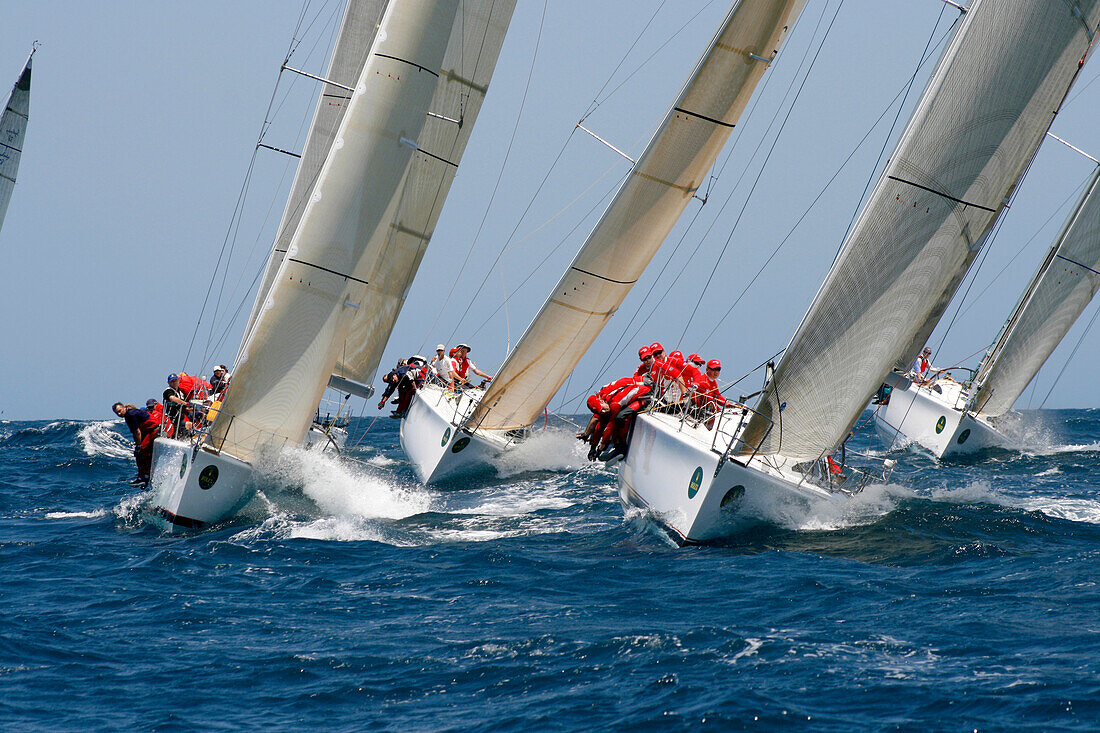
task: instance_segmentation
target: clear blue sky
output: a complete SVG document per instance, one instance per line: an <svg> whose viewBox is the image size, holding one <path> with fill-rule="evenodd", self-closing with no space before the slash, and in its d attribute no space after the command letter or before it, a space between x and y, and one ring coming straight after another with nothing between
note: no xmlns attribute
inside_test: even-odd
<svg viewBox="0 0 1100 733"><path fill-rule="evenodd" d="M0 238L7 265L0 301L0 408L3 419L108 418L114 400L138 403L162 391L169 371L204 371L233 357L244 324L226 315L252 304L247 289L269 248L293 172L284 156L263 152L257 158L218 313L207 316L185 364L195 327L302 2L76 2L6 3L1 13L0 80L6 94L34 40L43 44L35 59L29 128L17 186ZM572 257L627 164L573 126L596 98L602 101L585 126L636 156L729 7L727 0L603 0L520 0L489 97L382 366L441 342L469 341L480 367L495 370ZM725 320L727 309L909 78L942 12L937 39L956 13L936 2L902 3L845 0L784 126L785 104L799 88L839 1L812 0L720 164L721 174L704 208L694 201L647 273L567 385L569 397L634 368L636 346L655 340L724 360L728 377L749 371L786 344L831 263L888 134L894 106ZM1064 203L1091 171L1091 163L1048 140L1020 190L973 288L969 308L951 328L936 365L959 362L990 343L1065 217ZM1053 131L1100 156L1098 61L1088 65ZM307 80L284 78L267 144L298 151L316 87ZM1100 333L1089 333L1047 406L1097 406L1092 371L1100 351ZM342 0L312 0L309 17L317 17L290 64L321 73ZM1077 340L1090 308L1039 376L1038 401ZM694 320L686 322L727 239L729 244ZM652 317L636 319L617 356L608 357L633 314L656 307ZM472 254L445 309L443 303L472 244ZM920 72L908 101L917 98L932 64ZM507 292L508 308L492 315ZM491 267L504 247L503 266ZM759 388L754 375L743 391Z"/></svg>

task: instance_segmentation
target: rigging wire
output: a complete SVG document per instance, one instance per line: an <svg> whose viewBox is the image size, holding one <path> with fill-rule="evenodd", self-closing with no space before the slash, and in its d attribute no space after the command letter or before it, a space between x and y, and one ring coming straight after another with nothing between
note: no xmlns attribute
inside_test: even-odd
<svg viewBox="0 0 1100 733"><path fill-rule="evenodd" d="M1065 372L1070 362L1073 360L1085 337L1091 330L1097 319L1100 314L1100 306L1094 310L1095 311L1086 327L1082 332L1073 349L1064 362L1058 374L1040 404L1038 409L1042 409Z"/></svg>
<svg viewBox="0 0 1100 733"><path fill-rule="evenodd" d="M425 337L419 349L423 352L428 342L428 334L432 333L440 318L445 311L457 285L469 261L478 240L488 218L488 215L500 186L514 143L516 135L526 107L526 100L529 92L535 65L539 54L549 0L544 0L539 26L526 82L515 121L500 170L479 224L463 262L453 280L451 287L432 324L425 332ZM452 341L454 331L446 342ZM558 158L564 151L564 144ZM486 279L490 273L486 272Z"/></svg>

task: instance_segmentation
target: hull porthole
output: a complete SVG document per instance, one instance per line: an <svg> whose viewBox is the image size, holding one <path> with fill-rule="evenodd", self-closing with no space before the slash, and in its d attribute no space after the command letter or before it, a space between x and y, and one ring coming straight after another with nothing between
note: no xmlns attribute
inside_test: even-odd
<svg viewBox="0 0 1100 733"><path fill-rule="evenodd" d="M969 437L971 433L971 429L964 429L959 435L956 442L960 445L964 443Z"/></svg>
<svg viewBox="0 0 1100 733"><path fill-rule="evenodd" d="M452 447L452 453L457 453L464 449L470 442L470 437L462 437L455 441L454 445Z"/></svg>

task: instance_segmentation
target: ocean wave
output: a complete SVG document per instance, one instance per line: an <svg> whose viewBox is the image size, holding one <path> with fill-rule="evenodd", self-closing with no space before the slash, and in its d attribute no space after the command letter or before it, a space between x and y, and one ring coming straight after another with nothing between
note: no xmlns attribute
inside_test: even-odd
<svg viewBox="0 0 1100 733"><path fill-rule="evenodd" d="M113 428L122 422L115 420L113 421L98 421L83 425L78 434L81 447L84 453L89 456L101 455L113 458L129 458L133 456L133 441L119 433Z"/></svg>

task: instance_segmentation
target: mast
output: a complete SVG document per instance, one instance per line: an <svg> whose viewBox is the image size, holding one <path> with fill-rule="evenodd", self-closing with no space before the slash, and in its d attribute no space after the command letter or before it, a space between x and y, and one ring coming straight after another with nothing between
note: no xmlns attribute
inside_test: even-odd
<svg viewBox="0 0 1100 733"><path fill-rule="evenodd" d="M0 118L0 226L1 228L14 189L29 117L29 109L32 61L37 46L35 46L28 57L24 67L11 91L4 110Z"/></svg>
<svg viewBox="0 0 1100 733"><path fill-rule="evenodd" d="M994 417L1008 411L1061 341L1100 287L1100 165L1094 172L1085 191L992 347L981 364L974 381L972 405L976 411Z"/></svg>
<svg viewBox="0 0 1100 733"><path fill-rule="evenodd" d="M211 445L248 462L261 451L298 443L304 438L354 315L365 303L374 263L368 246L393 210L435 91L444 54L456 16L458 0L405 0L388 6L347 109L274 281L238 357L233 384L211 429Z"/></svg>
<svg viewBox="0 0 1100 733"><path fill-rule="evenodd" d="M811 460L831 451L847 435L885 374L929 333L981 247L1033 157L1086 57L1100 14L1097 0L1073 2L1017 2L1013 0L975 0L963 19L963 25L945 51L887 167L780 362L743 435L747 446L760 446L761 453Z"/></svg>
<svg viewBox="0 0 1100 733"><path fill-rule="evenodd" d="M804 4L804 0L740 0L731 10L640 158L565 273L502 366L486 393L465 424L490 430L505 430L529 426L547 405L622 302L697 191L746 106L756 86Z"/></svg>

